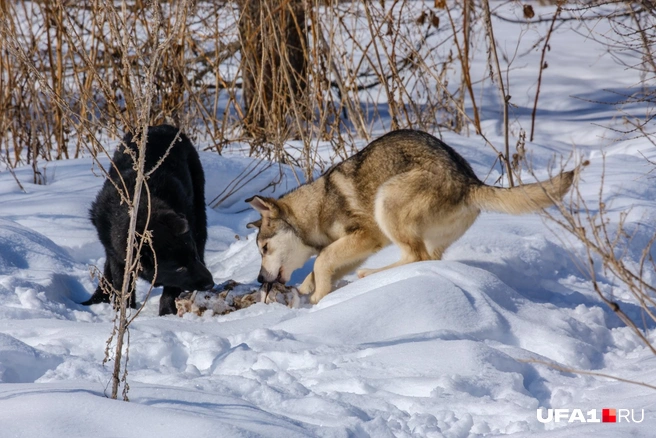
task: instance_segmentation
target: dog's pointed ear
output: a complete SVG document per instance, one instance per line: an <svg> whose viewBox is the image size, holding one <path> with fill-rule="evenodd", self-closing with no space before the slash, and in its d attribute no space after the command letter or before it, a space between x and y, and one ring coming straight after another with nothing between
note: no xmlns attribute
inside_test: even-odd
<svg viewBox="0 0 656 438"><path fill-rule="evenodd" d="M257 221L251 222L246 225L246 229L247 227L249 229L256 228L260 229L262 224L262 219L258 219Z"/></svg>
<svg viewBox="0 0 656 438"><path fill-rule="evenodd" d="M254 196L244 201L251 205L255 209L264 217L267 216L271 216L277 214L279 210L276 200L266 197Z"/></svg>
<svg viewBox="0 0 656 438"><path fill-rule="evenodd" d="M152 265L154 264L154 256L152 252L151 252L149 248L148 250L142 250L139 255L143 261L145 261Z"/></svg>
<svg viewBox="0 0 656 438"><path fill-rule="evenodd" d="M187 233L189 230L189 224L185 216L185 215L176 213L172 210L168 210L161 214L160 219L166 226L170 228L175 235L181 235Z"/></svg>
<svg viewBox="0 0 656 438"><path fill-rule="evenodd" d="M183 214L179 214L177 215L178 219L175 223L175 228L174 228L177 235L181 235L186 233L189 232L189 224L186 218Z"/></svg>

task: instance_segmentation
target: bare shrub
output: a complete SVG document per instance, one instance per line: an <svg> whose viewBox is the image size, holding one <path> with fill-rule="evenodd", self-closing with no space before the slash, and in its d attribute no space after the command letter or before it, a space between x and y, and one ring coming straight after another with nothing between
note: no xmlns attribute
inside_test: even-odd
<svg viewBox="0 0 656 438"><path fill-rule="evenodd" d="M656 323L656 288L653 283L656 273L656 232L641 230L640 226L627 220L634 213L630 210L619 211L612 207L612 201L608 196L603 173L596 200L586 200L578 186L578 180L573 186L573 192L569 203L557 203L560 215L545 211L545 216L581 244L584 254L576 259L579 269L588 276L594 290L600 298L643 342L656 355L656 349L647 338L644 332L650 324ZM617 291L628 294L623 300L634 302L642 311L642 315L638 316L626 312L616 295ZM604 287L598 274L603 274L614 287Z"/></svg>
<svg viewBox="0 0 656 438"><path fill-rule="evenodd" d="M603 171L596 200L586 200L576 184L570 205L560 205L560 215L547 214L548 218L581 244L585 255L578 260L580 269L588 275L594 290L605 304L631 329L655 355L656 349L645 335L645 330L656 321L656 290L653 281L656 276L656 233L629 221L629 216L639 214L632 209L620 211L613 207L605 180L606 172ZM622 130L611 128L626 138L645 138L655 146L653 124L656 99L654 88L656 77L656 64L654 56L656 10L651 2L627 2L619 1L598 1L559 2L550 27L557 21L577 20L581 22L591 38L595 39L605 46L618 62L629 68L640 72L641 81L633 91L621 95L615 103L629 128ZM624 293L624 300L631 301L641 309L640 316L625 310L616 295L617 291ZM597 33L594 25L602 20L610 24L613 32ZM616 287L610 288L604 287L598 277L602 273ZM641 114L635 108L645 112Z"/></svg>
<svg viewBox="0 0 656 438"><path fill-rule="evenodd" d="M30 3L33 12L47 18L46 23L55 28L56 44L48 44L45 49L50 61L45 68L39 59L40 47L35 33L20 33L5 14L0 30L0 38L6 48L5 57L11 64L5 68L20 70L20 76L26 85L28 99L12 96L9 104L18 115L26 114L29 131L18 127L12 139L18 138L17 148L25 147L20 141L25 132L29 132L32 164L39 155L46 159L60 159L69 156L68 135L74 131L78 137L78 148L83 147L95 158L95 164L107 177L108 171L99 158L110 154L99 137L102 133L117 137L124 129L134 134L140 152L132 157L137 175L135 186L130 188L122 181L113 181L128 210L130 218L124 274L121 291L114 290L106 279L100 278L101 287L112 296L116 311L113 331L107 342L105 361L114 360L111 397L116 398L123 383L123 399L128 401L127 367L129 344L129 326L141 309L131 316L128 304L141 269L140 254L144 245L151 245L151 237L148 232L139 233L136 227L140 205L150 205L147 178L144 167L147 127L164 112L175 113L177 104L168 103L158 86L158 73L184 27L189 1L180 1L175 8L171 5L169 19L165 20L159 2L154 2L140 12L149 20L144 33L131 32L135 17L134 8L124 2L118 4L95 2L91 6L95 18L89 26L98 26L97 32L77 33L81 18L87 11L83 8L70 10L62 3ZM98 63L101 46L105 48L108 40L114 52L101 56L109 56L112 62ZM15 151L13 166L20 162L22 155L20 149ZM2 4L5 10L16 5ZM39 96L39 101L28 100ZM120 99L113 93L122 93ZM48 37L52 31L45 29Z"/></svg>
<svg viewBox="0 0 656 438"><path fill-rule="evenodd" d="M155 96L149 115L150 123L168 122L182 127L191 137L209 140L209 147L222 154L226 147L237 152L247 143L247 153L299 166L307 178L326 165L317 153L320 142L330 141L331 160L341 160L352 153L356 138L369 140L373 130L413 127L429 130L449 129L462 130L470 121L465 108L465 89L456 85L464 72L455 66L459 53L453 50L454 31L450 30L447 11L456 23L462 13L474 13L458 6L431 8L419 2L397 0L390 2L344 2L269 0L261 2L244 1L234 2L193 2L181 10L175 2L161 4L163 26L168 29L180 22L155 74ZM0 128L0 149L11 167L39 159L47 160L78 157L86 151L96 154L95 138L115 139L118 133L104 128L110 125L129 130L135 117L135 82L129 79L128 68L138 77L147 74L148 55L154 49L147 37L153 21L152 11L140 2L125 2L123 23L115 23L98 0L85 3L55 2L3 2L2 28L25 48L24 54L55 94L66 97L66 103L75 117L66 117L41 86L30 87L29 73L9 50L0 55L0 78L6 86L0 93ZM121 46L126 34L134 38L134 47L126 54ZM477 109L470 122L479 125ZM95 126L88 133L81 125ZM468 52L469 43L459 48Z"/></svg>

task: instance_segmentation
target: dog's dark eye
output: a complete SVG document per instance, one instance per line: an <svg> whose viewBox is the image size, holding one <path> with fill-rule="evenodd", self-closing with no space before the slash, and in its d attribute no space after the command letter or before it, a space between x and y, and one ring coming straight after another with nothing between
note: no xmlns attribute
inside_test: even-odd
<svg viewBox="0 0 656 438"><path fill-rule="evenodd" d="M187 271L187 268L185 267L180 267L176 269L176 272L182 273Z"/></svg>
<svg viewBox="0 0 656 438"><path fill-rule="evenodd" d="M268 250L268 244L265 244L262 248L263 255L264 254L266 254Z"/></svg>

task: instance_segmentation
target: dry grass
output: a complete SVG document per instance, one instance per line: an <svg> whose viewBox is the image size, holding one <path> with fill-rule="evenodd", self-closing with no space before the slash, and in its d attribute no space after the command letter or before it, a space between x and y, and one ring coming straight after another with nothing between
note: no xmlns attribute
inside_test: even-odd
<svg viewBox="0 0 656 438"><path fill-rule="evenodd" d="M457 32L449 29L447 17L471 12L455 6L445 10L406 0L382 2L338 2L287 0L242 2L197 2L181 8L179 1L161 4L163 28L169 33L170 43L155 73L155 96L148 115L149 124L167 122L181 127L193 139L200 139L221 154L227 147L275 161L296 164L308 178L325 164L318 159L318 144L328 140L334 161L352 154L355 139L370 139L373 130L412 127L428 130L443 129L462 131L470 121L477 122L477 109L470 120L465 110L469 98L457 84L461 74L452 45ZM8 166L33 164L38 171L39 162L102 153L100 144L135 129L139 109L137 79L146 76L152 44L148 37L153 25L152 7L142 1L116 2L123 9L119 20L107 13L106 4L97 0L81 3L60 0L53 2L3 1L0 38L20 51L3 50L0 59L0 149ZM123 46L127 34L135 45L127 52Z"/></svg>
<svg viewBox="0 0 656 438"><path fill-rule="evenodd" d="M259 2L243 0L231 2L196 1L180 8L180 2L161 3L163 29L169 32L170 43L155 74L155 96L148 115L150 124L166 122L179 126L193 139L222 154L226 148L279 162L297 165L308 178L328 164L318 158L319 143L328 141L334 162L351 155L356 139L370 140L373 131L410 127L434 131L481 132L479 108L473 85L481 78L471 78L472 48L478 34L486 34L492 76L503 94L504 126L508 125L510 66L500 64L490 18L496 15L486 1L424 3L407 0L348 2L317 0L270 0ZM149 3L139 0L115 2L124 6L119 22L107 12L106 3L96 0L83 3L63 1L0 1L0 40L12 40L21 50L20 56L8 49L0 51L0 151L7 166L33 165L37 183L42 162L99 153L98 145L134 129L137 118L139 80L147 73L148 55L154 49L148 35L152 29L153 13ZM617 36L604 43L633 50L642 59L633 66L653 75L654 56L648 36L653 12L643 4L619 2L566 3L558 16L535 17L531 7L516 24L570 20L578 17L613 20ZM506 129L505 147L498 154L510 172L510 135ZM635 131L650 130L646 120L634 120ZM135 46L126 53L122 43L129 34ZM63 100L68 109L53 101L52 94Z"/></svg>

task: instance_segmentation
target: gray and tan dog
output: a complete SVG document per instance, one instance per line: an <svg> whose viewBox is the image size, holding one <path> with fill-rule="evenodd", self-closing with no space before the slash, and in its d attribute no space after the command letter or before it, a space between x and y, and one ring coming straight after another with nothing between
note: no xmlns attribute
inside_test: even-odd
<svg viewBox="0 0 656 438"><path fill-rule="evenodd" d="M293 271L301 267L312 255L317 255L313 271L303 282L299 289L304 295L314 292L309 301L316 303L331 291L334 282L357 267L369 256L392 242L401 248L402 257L398 262L378 269L364 269L357 271L360 277L416 261L439 260L447 248L465 233L482 210L512 214L530 213L552 205L563 197L572 184L575 171L564 172L547 181L508 188L491 187L479 180L466 160L445 143L426 133L412 130L399 130L380 137L356 154L330 169L319 178L276 199L254 196L246 201L262 215L261 219L247 226L259 228L257 243L262 256L262 264L258 281L287 283Z"/></svg>

